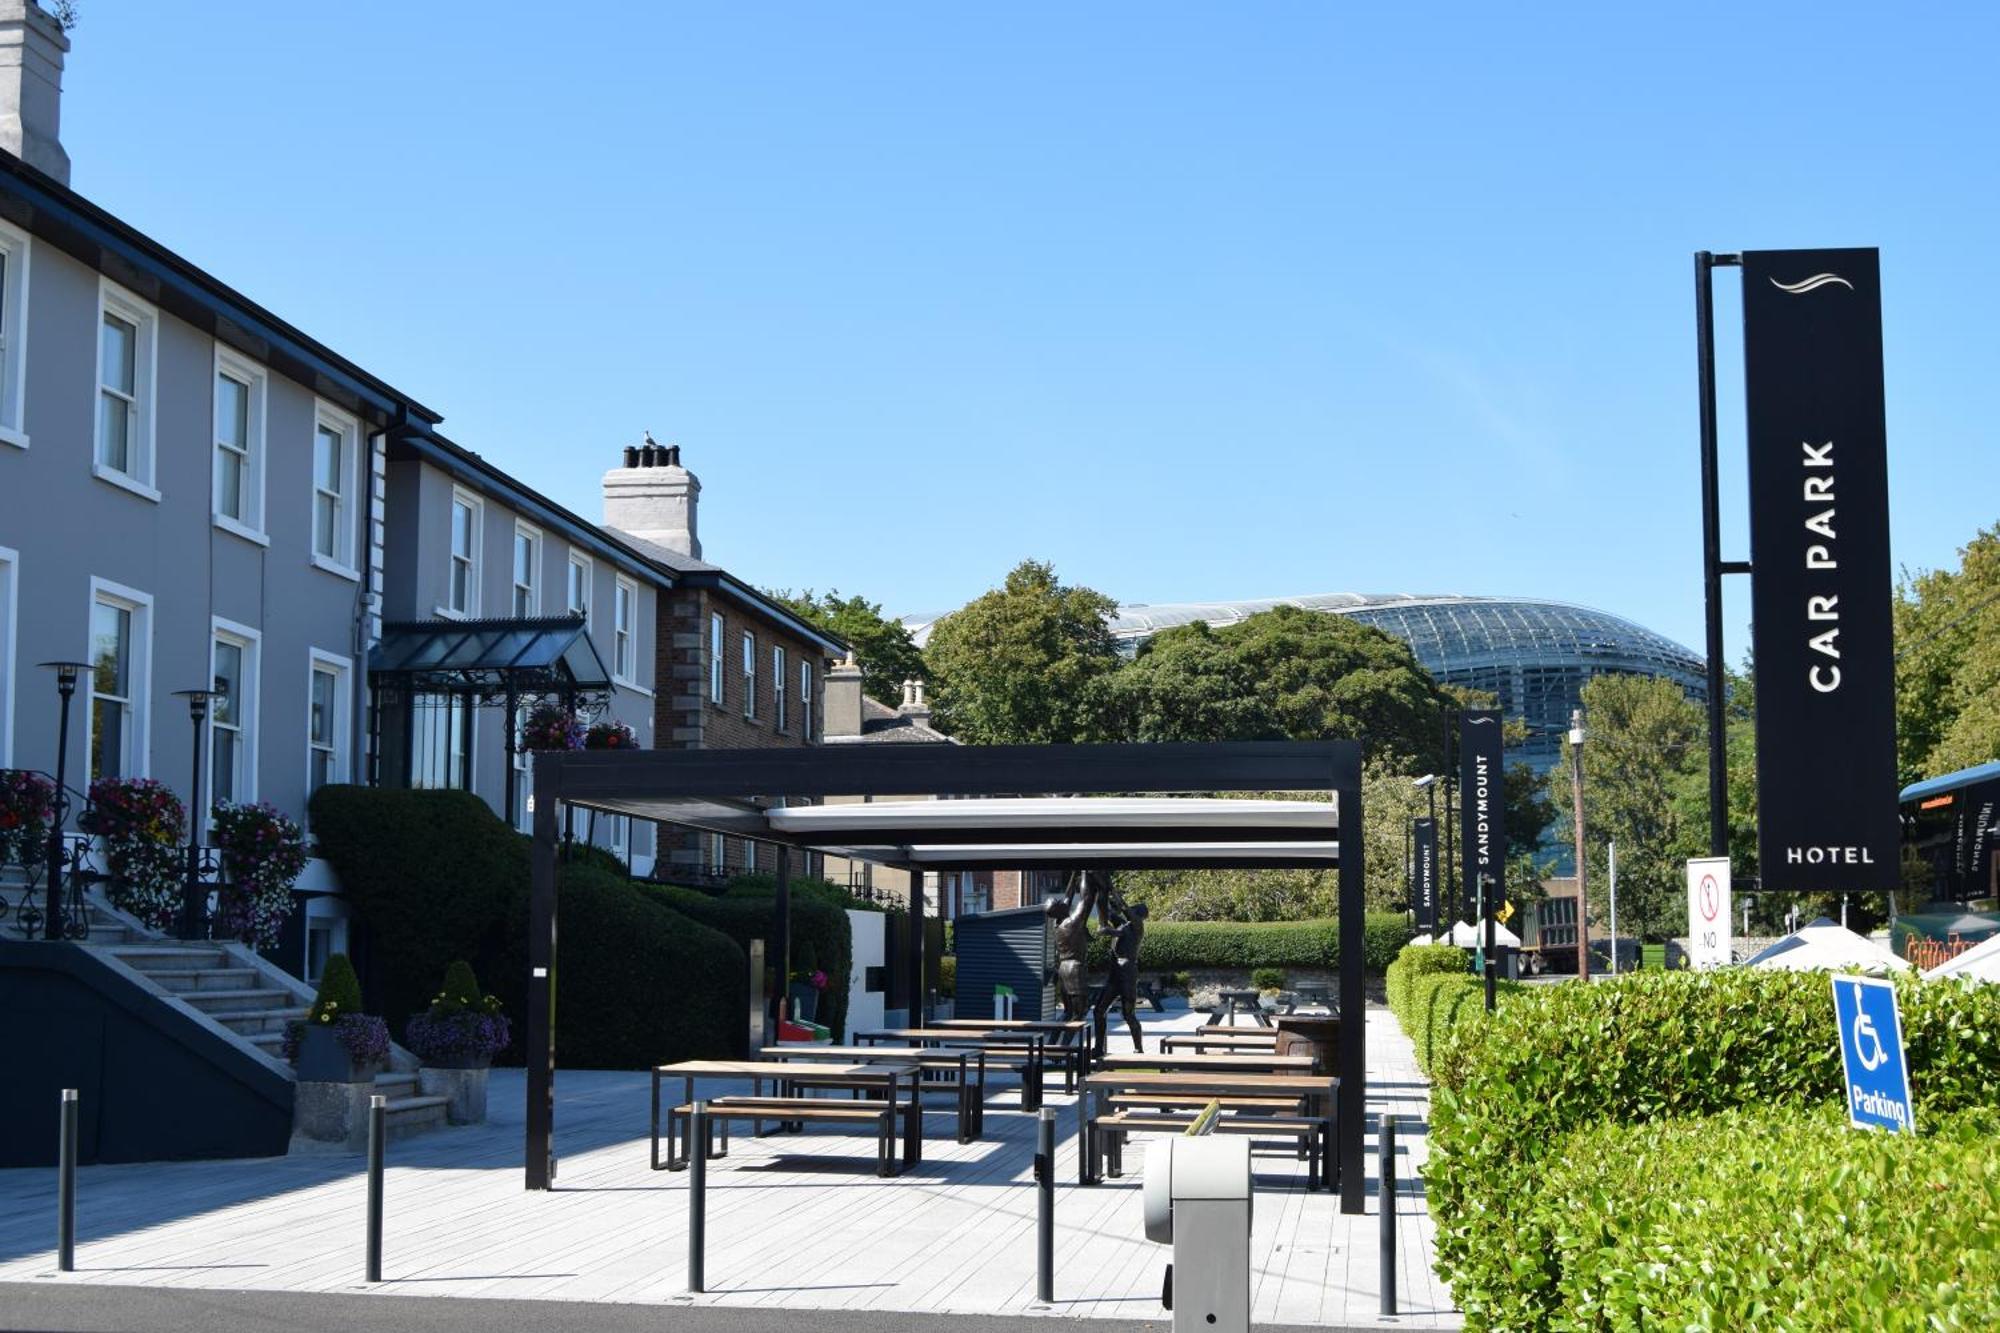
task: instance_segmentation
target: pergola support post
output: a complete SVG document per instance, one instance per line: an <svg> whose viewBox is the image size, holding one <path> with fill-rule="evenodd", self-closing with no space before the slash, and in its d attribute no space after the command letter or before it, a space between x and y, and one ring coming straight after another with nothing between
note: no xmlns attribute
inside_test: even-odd
<svg viewBox="0 0 2000 1333"><path fill-rule="evenodd" d="M923 869L918 864L908 866L909 884L909 930L908 963L909 1027L922 1027L927 1020L924 1010L924 994L926 934L925 925L927 912Z"/></svg>
<svg viewBox="0 0 2000 1333"><path fill-rule="evenodd" d="M777 1000L781 1021L790 1014L792 952L791 947L791 848L782 844L776 847L774 940L778 981ZM758 1052L751 1052L751 1058L758 1058Z"/></svg>
<svg viewBox="0 0 2000 1333"><path fill-rule="evenodd" d="M1358 779L1336 788L1339 847L1338 876L1339 1006L1338 1073L1336 1143L1341 1212L1352 1215L1366 1212L1366 1196L1364 1131L1366 1111L1365 993L1365 883L1363 853L1361 794Z"/></svg>
<svg viewBox="0 0 2000 1333"><path fill-rule="evenodd" d="M554 1176L553 1136L555 1055L553 1027L558 859L557 824L560 757L552 752L538 754L533 765L534 812L531 857L531 885L525 1055L527 1081L526 1130L526 1189L551 1190Z"/></svg>

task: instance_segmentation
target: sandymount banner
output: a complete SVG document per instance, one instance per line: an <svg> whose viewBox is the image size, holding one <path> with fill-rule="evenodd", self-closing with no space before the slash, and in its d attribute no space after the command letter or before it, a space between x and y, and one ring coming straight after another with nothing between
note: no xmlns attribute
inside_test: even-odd
<svg viewBox="0 0 2000 1333"><path fill-rule="evenodd" d="M1777 890L1893 890L1899 881L1890 564L1879 259L1875 249L1746 252L1742 256L1750 502L1761 888Z"/></svg>
<svg viewBox="0 0 2000 1333"><path fill-rule="evenodd" d="M1438 878L1436 822L1429 818L1419 818L1414 821L1414 864L1413 905L1416 932L1435 934L1439 929L1437 888Z"/></svg>
<svg viewBox="0 0 2000 1333"><path fill-rule="evenodd" d="M1483 872L1492 878L1486 905L1489 912L1498 906L1504 883L1506 844L1504 825L1504 762L1501 713L1494 710L1462 710L1459 714L1460 799L1462 844L1460 858L1463 871L1463 919L1476 925L1479 920L1478 876Z"/></svg>

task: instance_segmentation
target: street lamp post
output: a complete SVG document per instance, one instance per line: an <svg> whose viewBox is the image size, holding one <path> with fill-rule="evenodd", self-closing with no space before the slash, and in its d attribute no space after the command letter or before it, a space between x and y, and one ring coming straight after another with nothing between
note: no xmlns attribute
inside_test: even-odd
<svg viewBox="0 0 2000 1333"><path fill-rule="evenodd" d="M1571 747L1575 834L1577 899L1577 966L1579 979L1587 982L1589 975L1586 923L1587 894L1586 889L1587 852L1585 839L1582 756L1585 733L1581 708L1572 709L1569 742Z"/></svg>
<svg viewBox="0 0 2000 1333"><path fill-rule="evenodd" d="M91 663L62 660L38 664L55 672L60 701L58 742L55 769L55 807L47 846L45 939L56 940L65 937L62 907L63 873L65 859L63 830L68 811L68 793L66 785L67 744L71 704L80 674L94 669Z"/></svg>
<svg viewBox="0 0 2000 1333"><path fill-rule="evenodd" d="M207 688L175 691L174 695L187 701L193 728L193 751L186 874L180 934L183 939L201 938L198 932L205 922L205 893L201 885L202 771L204 727L211 701L225 694L225 690Z"/></svg>

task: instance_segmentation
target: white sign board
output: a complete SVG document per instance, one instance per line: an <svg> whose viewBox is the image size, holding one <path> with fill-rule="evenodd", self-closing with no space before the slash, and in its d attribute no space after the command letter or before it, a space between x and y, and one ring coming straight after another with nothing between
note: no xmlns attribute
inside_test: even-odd
<svg viewBox="0 0 2000 1333"><path fill-rule="evenodd" d="M1729 858L1692 858L1687 862L1689 966L1696 971L1732 964L1731 931L1731 883Z"/></svg>

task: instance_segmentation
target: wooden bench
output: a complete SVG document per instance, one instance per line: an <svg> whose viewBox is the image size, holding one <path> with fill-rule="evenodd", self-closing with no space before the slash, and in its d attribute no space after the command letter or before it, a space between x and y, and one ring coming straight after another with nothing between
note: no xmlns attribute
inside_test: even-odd
<svg viewBox="0 0 2000 1333"><path fill-rule="evenodd" d="M1200 1110L1174 1111L1116 1110L1096 1115L1088 1121L1086 1153L1089 1181L1122 1176L1123 1138L1132 1133L1182 1133L1200 1117ZM1214 1124L1212 1132L1298 1139L1301 1155L1308 1160L1308 1189L1319 1189L1332 1159L1332 1122L1298 1115L1246 1114L1239 1112L1222 1115Z"/></svg>
<svg viewBox="0 0 2000 1333"><path fill-rule="evenodd" d="M707 1147L710 1158L727 1157L729 1144L728 1124L733 1120L752 1120L754 1133L760 1132L762 1122L777 1122L781 1127L802 1126L804 1122L874 1125L877 1136L877 1173L883 1177L897 1174L894 1148L897 1107L891 1102L828 1098L733 1095L711 1099L706 1105L712 1126L720 1126L720 1150L712 1137ZM667 1119L667 1158L663 1169L674 1171L686 1169L691 1148L693 1103L670 1107Z"/></svg>
<svg viewBox="0 0 2000 1333"><path fill-rule="evenodd" d="M1258 1052L1274 1053L1277 1047L1275 1030L1260 1034L1254 1030L1238 1028L1235 1032L1183 1032L1167 1034L1161 1042L1163 1052L1169 1053L1191 1047L1198 1054L1212 1049L1217 1051Z"/></svg>

